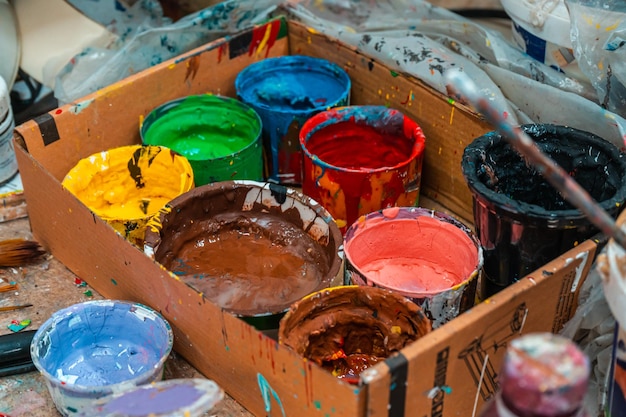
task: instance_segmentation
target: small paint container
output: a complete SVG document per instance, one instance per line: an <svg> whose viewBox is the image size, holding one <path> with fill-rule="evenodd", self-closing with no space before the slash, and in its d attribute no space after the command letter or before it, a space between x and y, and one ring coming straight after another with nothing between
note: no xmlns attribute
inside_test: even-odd
<svg viewBox="0 0 626 417"><path fill-rule="evenodd" d="M260 330L275 331L282 316L292 303L312 292L329 286L340 276L342 236L329 213L317 203L301 193L278 184L249 181L227 181L201 186L173 200L150 222L145 241L144 252L216 305L248 322Z"/></svg>
<svg viewBox="0 0 626 417"><path fill-rule="evenodd" d="M293 304L280 322L278 337L279 343L288 347L301 356L316 363L337 377L353 384L357 384L362 372L413 342L431 331L431 323L419 306L397 293L378 287L339 286L318 291Z"/></svg>
<svg viewBox="0 0 626 417"><path fill-rule="evenodd" d="M399 111L382 106L364 105L332 109L319 113L308 120L301 129L300 141L304 154L303 192L322 204L332 215L343 233L355 221L362 215L388 207L417 205L425 145L425 138L419 125Z"/></svg>
<svg viewBox="0 0 626 417"><path fill-rule="evenodd" d="M169 323L155 311L141 304L118 300L96 300L76 304L55 312L36 332L31 343L30 351L34 365L44 377L50 394L58 411L64 416L74 416L86 409L97 399L127 390L143 384L154 382L162 378L164 364L173 348L173 334Z"/></svg>
<svg viewBox="0 0 626 417"><path fill-rule="evenodd" d="M432 321L433 328L437 328L474 306L477 282L483 266L482 247L471 229L453 217L444 213L419 207L395 207L374 212L362 217L349 228L345 236L345 268L344 283L349 284L382 287L398 293L408 298L420 306Z"/></svg>
<svg viewBox="0 0 626 417"><path fill-rule="evenodd" d="M239 73L235 81L235 86L239 99L252 107L260 115L263 125L263 140L266 163L266 179L273 182L298 185L302 184L302 151L300 147L299 134L302 125L313 115L333 107L349 105L351 81L347 73L336 64L324 59L298 55L292 55L265 59L251 64Z"/></svg>
<svg viewBox="0 0 626 417"><path fill-rule="evenodd" d="M224 398L224 392L213 380L196 378L188 379L175 379L157 382L136 387L129 390L96 400L93 405L79 415L81 417L200 417L214 408L216 404Z"/></svg>
<svg viewBox="0 0 626 417"><path fill-rule="evenodd" d="M262 137L262 123L257 113L247 105L233 98L208 94L187 96L167 102L153 109L141 123L140 132L143 144L165 146L188 158L194 172L195 182L197 186L220 181L241 179L256 180L263 180Z"/></svg>
<svg viewBox="0 0 626 417"><path fill-rule="evenodd" d="M599 231L582 211L574 207L538 172L527 163L500 133L493 131L475 139L465 148L461 164L462 172L472 194L475 231L484 249L484 271L480 292L480 299L486 299L538 269L583 241L592 237ZM621 212L626 201L626 155L610 142L591 133L565 126L545 124L528 124L520 127L536 144L543 153L552 159L598 202L606 212L615 218Z"/></svg>
<svg viewBox="0 0 626 417"><path fill-rule="evenodd" d="M146 223L163 205L175 197L193 188L194 184L193 170L187 159L165 147L154 146L131 145L115 148L94 154L79 161L66 175L62 182L63 186L78 198L93 212L108 223L119 233L136 246L142 247Z"/></svg>

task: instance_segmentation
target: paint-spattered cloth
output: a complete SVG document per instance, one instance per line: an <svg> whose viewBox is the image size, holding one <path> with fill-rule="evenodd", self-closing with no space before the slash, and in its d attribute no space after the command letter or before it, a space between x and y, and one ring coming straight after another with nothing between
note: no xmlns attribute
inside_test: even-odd
<svg viewBox="0 0 626 417"><path fill-rule="evenodd" d="M70 102L134 73L208 42L240 31L278 14L286 14L318 31L338 38L396 70L413 75L445 95L446 89L443 74L451 67L462 67L481 87L483 92L515 121L521 123L535 122L562 124L593 132L623 148L626 131L626 120L599 99L596 89L588 82L575 79L527 56L497 31L421 0L229 0L199 11L175 22L163 17L157 0L141 0L129 8L121 7L117 1L71 0L72 4L81 10L88 10L114 33L121 34L119 42L107 50L88 49L79 55L58 74L54 93L61 103Z"/></svg>

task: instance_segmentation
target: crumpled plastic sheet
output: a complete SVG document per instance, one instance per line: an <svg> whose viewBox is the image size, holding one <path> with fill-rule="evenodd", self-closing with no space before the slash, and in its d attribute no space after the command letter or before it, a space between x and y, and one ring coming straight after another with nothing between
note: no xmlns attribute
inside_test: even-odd
<svg viewBox="0 0 626 417"><path fill-rule="evenodd" d="M567 125L592 132L621 147L625 148L626 122L618 113L602 108L594 88L531 58L515 47L497 31L421 0L229 0L201 10L175 22L163 17L157 0L140 0L131 7L125 7L117 0L70 0L80 10L94 9L94 3L101 3L96 16L116 34L121 34L120 41L107 49L88 48L72 60L58 75L55 84L55 95L61 104L68 103L155 64L162 62L200 45L240 31L279 13L287 14L318 31L338 38L395 69L412 75L446 95L444 72L451 67L462 68L476 81L490 101L515 123L551 123Z"/></svg>
<svg viewBox="0 0 626 417"><path fill-rule="evenodd" d="M597 100L604 109L626 116L626 3L622 0L565 0L570 15L571 31L570 36L579 67L588 77L596 91Z"/></svg>
<svg viewBox="0 0 626 417"><path fill-rule="evenodd" d="M593 415L604 415L603 409L606 401L607 383L612 357L612 351L616 321L610 310L604 294L601 275L597 270L597 266L594 262L586 279L581 287L579 297L579 305L573 316L565 325L560 334L577 342L583 351L590 358L591 372L588 392L585 403Z"/></svg>

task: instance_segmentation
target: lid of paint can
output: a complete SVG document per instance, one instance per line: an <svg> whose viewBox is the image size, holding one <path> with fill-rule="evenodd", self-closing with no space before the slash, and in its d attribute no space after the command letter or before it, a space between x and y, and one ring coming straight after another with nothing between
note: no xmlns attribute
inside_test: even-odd
<svg viewBox="0 0 626 417"><path fill-rule="evenodd" d="M179 416L194 417L200 417L212 408L224 398L224 391L213 380L198 378L166 380L140 386L99 399L90 407L80 413L78 417L175 417Z"/></svg>

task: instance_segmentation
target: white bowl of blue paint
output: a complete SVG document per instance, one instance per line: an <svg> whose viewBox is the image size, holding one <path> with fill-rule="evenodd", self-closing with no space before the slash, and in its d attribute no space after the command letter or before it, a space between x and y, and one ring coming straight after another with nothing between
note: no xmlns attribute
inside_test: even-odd
<svg viewBox="0 0 626 417"><path fill-rule="evenodd" d="M72 305L56 312L38 329L31 343L31 355L34 365L44 377L50 394L59 412L64 416L75 416L92 405L95 400L162 379L164 365L173 347L173 332L168 322L157 312L141 304L118 300L94 300Z"/></svg>
<svg viewBox="0 0 626 417"><path fill-rule="evenodd" d="M349 75L342 67L325 59L299 55L289 55L279 57L269 58L253 63L242 70L235 79L235 86L238 98L256 111L262 120L263 140L265 159L265 175L267 180L278 183L300 185L302 181L302 152L299 140L300 127L313 115L330 108L348 105L350 100L351 82Z"/></svg>

